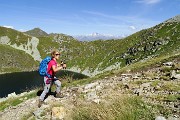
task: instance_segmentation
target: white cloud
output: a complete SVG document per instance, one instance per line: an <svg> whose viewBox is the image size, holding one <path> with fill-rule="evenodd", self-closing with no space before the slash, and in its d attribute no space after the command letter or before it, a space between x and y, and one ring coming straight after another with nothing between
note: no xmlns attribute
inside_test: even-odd
<svg viewBox="0 0 180 120"><path fill-rule="evenodd" d="M160 2L161 1L163 0L137 0L136 2L140 3L149 4L155 4Z"/></svg>
<svg viewBox="0 0 180 120"><path fill-rule="evenodd" d="M130 29L135 30L137 28L134 26L129 26Z"/></svg>
<svg viewBox="0 0 180 120"><path fill-rule="evenodd" d="M14 27L13 26L9 26L5 25L3 27L14 29Z"/></svg>
<svg viewBox="0 0 180 120"><path fill-rule="evenodd" d="M155 24L161 22L159 21L154 21L149 19L143 18L136 16L124 16L114 15L110 15L98 12L87 11L83 11L88 14L90 14L87 16L94 15L94 16L98 21L98 19L101 20L99 19L103 20L101 19L109 20L108 24L109 23L112 25L113 22L115 26L120 25L126 25L130 26L138 24L140 25L143 24L147 24L151 26ZM102 23L101 21L98 23ZM90 18L89 19L90 21Z"/></svg>
<svg viewBox="0 0 180 120"><path fill-rule="evenodd" d="M108 28L110 32L110 29L114 31L114 33L119 34L132 34L130 33L134 32L151 27L161 22L159 21L155 21L147 18L143 18L138 16L131 16L127 15L127 16L116 15L112 15L99 12L91 11L83 11L88 17L88 24L84 24L88 26L85 26L91 28L93 26L94 28L97 27L102 29L107 28ZM96 20L95 22L93 18L96 18Z"/></svg>

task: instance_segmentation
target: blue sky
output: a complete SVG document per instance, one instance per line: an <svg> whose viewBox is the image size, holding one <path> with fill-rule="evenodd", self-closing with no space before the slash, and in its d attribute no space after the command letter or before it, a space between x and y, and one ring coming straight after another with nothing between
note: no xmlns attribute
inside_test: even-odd
<svg viewBox="0 0 180 120"><path fill-rule="evenodd" d="M36 27L40 28L48 33L62 33L70 35L86 35L95 32L102 34L121 35L128 35L143 29L151 27L179 14L180 10L180 0L0 0L0 26L4 26L13 28L20 31L24 31L32 29Z"/></svg>

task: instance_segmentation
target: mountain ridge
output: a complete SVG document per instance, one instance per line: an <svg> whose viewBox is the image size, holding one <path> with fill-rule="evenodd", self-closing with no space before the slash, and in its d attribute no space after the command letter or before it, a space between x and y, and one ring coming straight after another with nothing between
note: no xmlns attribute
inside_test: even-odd
<svg viewBox="0 0 180 120"><path fill-rule="evenodd" d="M180 22L180 15L178 15L176 16L171 18L165 21L166 22Z"/></svg>
<svg viewBox="0 0 180 120"><path fill-rule="evenodd" d="M69 69L73 70L76 72L80 72L90 76L93 75L93 76L113 69L119 69L127 65L140 61L166 55L167 54L171 54L178 53L180 47L179 38L180 22L169 22L165 23L162 23L153 27L148 29L142 30L127 37L122 39L116 40L107 40L83 41L79 41L70 36L63 34L52 34L47 36L35 37L36 41L32 42L27 42L32 40L32 36L26 35L23 33L15 31L11 29L4 28L0 30L0 43L3 44L9 45L12 47L16 45L16 48L20 47L24 51L35 57L39 56L40 57L39 61L48 55L52 49L56 48L62 52L61 60L65 61L67 64Z"/></svg>
<svg viewBox="0 0 180 120"><path fill-rule="evenodd" d="M118 119L133 119L137 120L146 119L146 120L159 119L178 120L180 117L180 106L179 102L180 98L179 92L180 80L180 23L175 20L168 22L163 22L148 29L142 30L123 39L117 40L107 40L83 41L79 41L70 36L63 34L54 34L47 36L34 37L38 42L35 47L27 41L32 40L32 36L10 29L0 28L0 55L4 55L0 60L5 59L1 62L0 71L5 67L9 67L11 70L17 68L18 64L24 65L25 64L38 66L33 58L33 51L36 47L39 53L37 55L43 58L49 54L52 49L58 49L61 53L61 60L65 61L69 69L73 68L79 72L90 75L91 77L87 79L77 80L73 80L71 75L64 78L60 77L62 81L62 93L64 94L64 98L54 98L54 96L49 96L44 102L47 104L43 104L40 108L37 107L39 98L36 94L37 91L31 92L16 98L16 94L11 94L10 98L0 103L0 118L5 119L68 119L66 120L75 119ZM29 60L28 63L17 61L15 57L24 58ZM13 48L14 44L17 47L22 47L22 50L17 50ZM28 49L32 52L26 55L26 53ZM23 67L20 71L27 70Z"/></svg>
<svg viewBox="0 0 180 120"><path fill-rule="evenodd" d="M87 41L100 40L104 40L117 39L121 39L125 37L126 36L116 36L118 35L114 36L116 35L105 34L101 34L94 32L94 33L87 35L75 35L73 36L74 38L79 40L82 41Z"/></svg>
<svg viewBox="0 0 180 120"><path fill-rule="evenodd" d="M48 36L48 33L47 33L41 29L37 27L38 28L31 29L33 30L29 30L25 32L23 33L25 33L32 36L37 37Z"/></svg>

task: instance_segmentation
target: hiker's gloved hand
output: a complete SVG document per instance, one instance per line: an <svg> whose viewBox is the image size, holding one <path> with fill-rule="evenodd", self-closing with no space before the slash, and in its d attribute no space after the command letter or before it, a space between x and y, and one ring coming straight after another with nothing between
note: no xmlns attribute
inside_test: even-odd
<svg viewBox="0 0 180 120"><path fill-rule="evenodd" d="M64 62L63 67L63 69L66 69L67 66Z"/></svg>

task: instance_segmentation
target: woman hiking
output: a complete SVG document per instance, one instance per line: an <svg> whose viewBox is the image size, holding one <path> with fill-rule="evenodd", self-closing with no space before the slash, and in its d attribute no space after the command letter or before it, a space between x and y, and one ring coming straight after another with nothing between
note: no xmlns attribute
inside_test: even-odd
<svg viewBox="0 0 180 120"><path fill-rule="evenodd" d="M42 104L45 98L45 97L48 93L51 87L51 86L53 82L56 86L56 97L59 98L63 97L63 96L60 91L61 87L61 83L55 76L56 72L62 69L63 69L63 65L62 67L61 65L57 63L57 60L59 60L60 54L60 52L56 50L53 50L51 53L51 59L49 63L48 62L47 73L52 77L48 78L46 75L44 78L44 85L45 83L44 89L41 95L40 95L38 107L41 107Z"/></svg>

